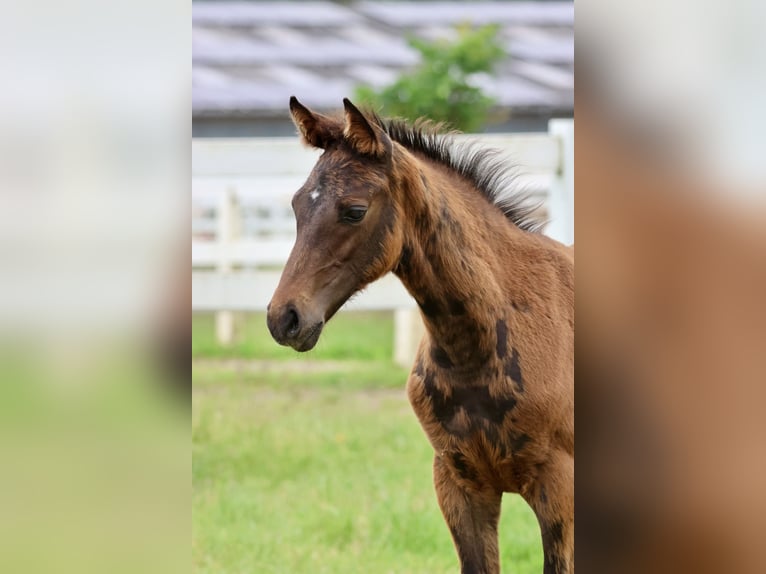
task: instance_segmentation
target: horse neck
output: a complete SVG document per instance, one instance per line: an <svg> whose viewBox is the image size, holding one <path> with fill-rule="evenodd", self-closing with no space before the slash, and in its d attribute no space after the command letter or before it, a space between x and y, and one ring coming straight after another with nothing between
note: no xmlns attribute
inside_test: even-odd
<svg viewBox="0 0 766 574"><path fill-rule="evenodd" d="M504 277L514 242L523 242L525 234L506 220L504 215L466 181L440 165L411 157L404 171L405 176L400 183L402 210L405 216L402 258L394 271L417 302L432 343L431 351L432 359L443 366L470 369L481 367L492 358L496 344L495 326L507 300Z"/></svg>

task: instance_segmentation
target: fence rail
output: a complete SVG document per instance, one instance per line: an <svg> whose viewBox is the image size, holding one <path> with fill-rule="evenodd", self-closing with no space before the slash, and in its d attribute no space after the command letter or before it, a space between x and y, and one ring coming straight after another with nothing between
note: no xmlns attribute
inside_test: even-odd
<svg viewBox="0 0 766 574"><path fill-rule="evenodd" d="M232 339L236 312L265 310L294 242L295 226L290 204L292 194L302 185L317 159L319 152L305 148L294 138L255 138L251 139L198 139L192 141L192 310L196 312L216 312L217 337L224 344ZM519 183L539 200L550 223L544 233L566 243L573 242L574 156L574 126L572 120L551 120L548 133L537 134L462 136L461 139L476 138L488 146L502 150L515 165L520 166ZM397 311L398 358L404 363L412 351L402 351L403 342L412 347L412 330L419 322L412 320L413 301L395 277L389 275L368 287L365 292L347 304L349 309Z"/></svg>

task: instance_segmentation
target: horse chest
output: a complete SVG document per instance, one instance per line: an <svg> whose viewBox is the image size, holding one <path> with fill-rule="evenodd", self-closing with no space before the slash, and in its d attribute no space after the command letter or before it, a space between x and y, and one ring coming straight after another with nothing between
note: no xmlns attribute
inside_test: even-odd
<svg viewBox="0 0 766 574"><path fill-rule="evenodd" d="M499 459L509 456L530 439L516 428L514 413L519 407L521 398L501 378L490 375L478 375L473 379L457 383L452 379L439 373L437 369L424 368L413 373L408 382L408 396L415 412L436 451L491 452Z"/></svg>

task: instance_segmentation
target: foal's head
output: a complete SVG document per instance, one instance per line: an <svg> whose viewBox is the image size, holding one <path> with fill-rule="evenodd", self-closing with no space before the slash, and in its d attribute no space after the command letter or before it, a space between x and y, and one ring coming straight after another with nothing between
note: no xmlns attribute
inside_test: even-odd
<svg viewBox="0 0 766 574"><path fill-rule="evenodd" d="M305 142L324 151L304 185L295 193L292 203L297 222L297 239L268 308L267 324L275 341L305 352L315 346L324 325L352 295L393 268L399 259L402 245L401 211L394 196L393 143L375 119L366 117L350 102L344 99L345 112L342 120L309 111L293 97L290 101L291 114Z"/></svg>

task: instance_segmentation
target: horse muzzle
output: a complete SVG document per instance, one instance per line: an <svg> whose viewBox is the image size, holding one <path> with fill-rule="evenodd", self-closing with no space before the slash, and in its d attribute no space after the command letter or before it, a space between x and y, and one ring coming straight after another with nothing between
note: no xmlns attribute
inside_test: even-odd
<svg viewBox="0 0 766 574"><path fill-rule="evenodd" d="M267 325L271 334L275 341L282 345L289 346L300 352L309 351L315 346L321 334L324 324L324 319L315 320L310 313L301 312L292 302L283 306L273 307L270 303L267 309Z"/></svg>

